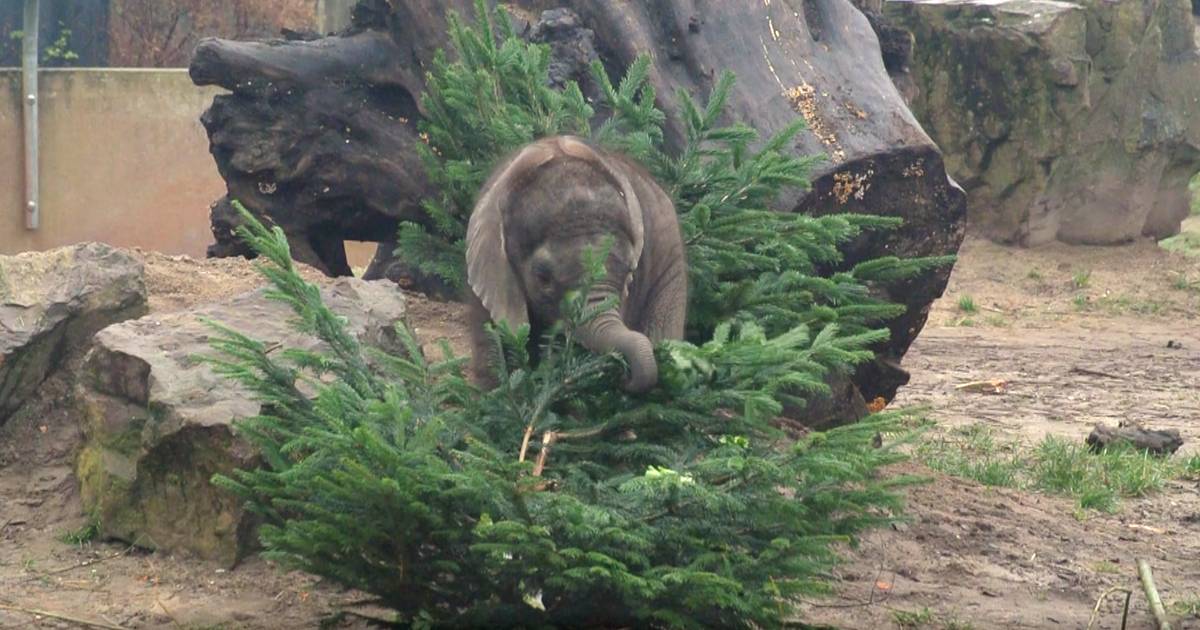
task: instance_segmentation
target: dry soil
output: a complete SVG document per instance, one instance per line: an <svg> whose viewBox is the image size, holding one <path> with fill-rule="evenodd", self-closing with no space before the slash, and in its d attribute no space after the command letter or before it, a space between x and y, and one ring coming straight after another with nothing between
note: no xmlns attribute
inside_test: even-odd
<svg viewBox="0 0 1200 630"><path fill-rule="evenodd" d="M1054 246L1031 250L1011 249L972 239L965 244L945 297L934 306L929 323L904 363L914 376L891 406L921 406L941 428L984 422L998 433L1032 443L1047 433L1082 440L1094 422L1141 421L1155 428L1178 428L1187 441L1184 452L1200 452L1200 334L1194 329L1200 308L1200 263L1144 242L1105 248ZM912 462L894 471L929 474L933 481L908 491L910 524L866 534L856 548L846 550L833 596L805 603L805 619L844 628L890 628L908 611L927 628L1086 628L1098 597L1111 587L1136 588L1134 558L1149 559L1167 603L1200 597L1200 482L1175 480L1161 494L1124 502L1118 514L1079 513L1069 499L1002 489L936 474ZM70 388L64 378L48 382L34 412L0 431L0 628L77 628L71 618L122 628L309 628L362 596L254 558L231 570L184 557L139 551L117 543L66 544L58 538L83 524L70 461L80 437L68 413ZM145 253L151 309L163 313L254 287L262 281L242 260L203 261ZM411 298L410 320L425 344L444 336L459 353L465 350L461 307ZM983 379L1006 379L1007 394L966 394L954 386ZM1120 597L1112 596L1100 608L1096 628L1120 628ZM1143 596L1134 592L1128 628L1152 628ZM977 312L965 314L957 304L970 295ZM1200 618L1176 619L1177 627L1200 627ZM333 627L363 627L364 621L351 617Z"/></svg>

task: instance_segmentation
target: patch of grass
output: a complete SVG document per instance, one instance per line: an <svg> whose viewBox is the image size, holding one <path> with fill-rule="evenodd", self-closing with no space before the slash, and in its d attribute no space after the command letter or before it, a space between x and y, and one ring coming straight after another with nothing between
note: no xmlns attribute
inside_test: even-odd
<svg viewBox="0 0 1200 630"><path fill-rule="evenodd" d="M1004 328L1012 326L1012 322L999 315L991 315L984 319L986 324L993 327L1002 327Z"/></svg>
<svg viewBox="0 0 1200 630"><path fill-rule="evenodd" d="M1200 288L1200 282L1193 280L1185 273L1177 272L1173 274L1172 287L1178 290L1185 291L1194 290Z"/></svg>
<svg viewBox="0 0 1200 630"><path fill-rule="evenodd" d="M1027 274L1027 278L1036 282L1040 283L1044 281L1044 277L1043 276L1038 269L1035 268L1030 270Z"/></svg>
<svg viewBox="0 0 1200 630"><path fill-rule="evenodd" d="M1072 280L1072 285L1077 289L1084 289L1090 286L1092 270L1080 270L1073 275Z"/></svg>
<svg viewBox="0 0 1200 630"><path fill-rule="evenodd" d="M1168 307L1164 302L1154 299L1143 299L1124 294L1116 296L1104 296L1094 301L1094 306L1110 314L1117 315L1130 313L1138 315L1159 315Z"/></svg>
<svg viewBox="0 0 1200 630"><path fill-rule="evenodd" d="M934 620L934 613L927 607L917 611L903 611L897 610L892 613L893 620L900 628L907 629L915 629L925 627L931 624Z"/></svg>
<svg viewBox="0 0 1200 630"><path fill-rule="evenodd" d="M946 436L922 443L917 450L917 455L930 468L951 475L975 480L983 485L1014 488L1021 486L1019 472L1024 463L1020 456L1015 442L997 442L991 429L981 424L977 424L954 429Z"/></svg>
<svg viewBox="0 0 1200 630"><path fill-rule="evenodd" d="M76 529L64 532L57 538L61 542L76 546L81 546L97 539L100 532L100 524L98 519L94 518L89 518L82 526Z"/></svg>
<svg viewBox="0 0 1200 630"><path fill-rule="evenodd" d="M1169 604L1168 608L1171 614L1186 618L1193 618L1200 619L1200 593L1194 593L1179 599L1176 599Z"/></svg>
<svg viewBox="0 0 1200 630"><path fill-rule="evenodd" d="M1145 496L1161 489L1167 481L1181 474L1183 468L1168 458L1157 457L1123 444L1111 446L1097 453L1092 453L1086 445L1053 436L1044 439L1034 450L1031 473L1033 487L1050 493L1076 497L1080 508L1111 512L1116 510L1120 498Z"/></svg>
<svg viewBox="0 0 1200 630"><path fill-rule="evenodd" d="M1092 564L1092 570L1097 573L1110 574L1117 574L1121 572L1121 567L1113 562L1107 561L1100 561Z"/></svg>
<svg viewBox="0 0 1200 630"><path fill-rule="evenodd" d="M978 308L972 296L968 295L963 295L958 298L957 305L959 310L968 314L977 312Z"/></svg>
<svg viewBox="0 0 1200 630"><path fill-rule="evenodd" d="M1200 480L1200 454L1194 454L1184 461L1182 475L1187 478Z"/></svg>
<svg viewBox="0 0 1200 630"><path fill-rule="evenodd" d="M943 630L974 630L974 626L969 622L961 619L955 616L951 616L942 621L943 626Z"/></svg>
<svg viewBox="0 0 1200 630"><path fill-rule="evenodd" d="M1078 311L1086 310L1090 305L1090 300L1085 294L1079 293L1073 297L1072 302L1074 308Z"/></svg>
<svg viewBox="0 0 1200 630"><path fill-rule="evenodd" d="M1191 257L1200 257L1200 233L1190 232L1182 232L1179 234L1159 241L1159 246L1166 251L1177 253Z"/></svg>
<svg viewBox="0 0 1200 630"><path fill-rule="evenodd" d="M1169 480L1183 476L1200 475L1200 455L1183 460L1155 456L1127 445L1115 445L1096 453L1082 443L1050 435L1030 449L1015 440L999 438L987 425L975 424L924 439L916 446L916 457L932 469L954 476L970 479L987 486L1032 490L1074 498L1077 507L1076 516L1082 520L1089 510L1112 512L1118 511L1121 499L1145 496L1161 490Z"/></svg>
<svg viewBox="0 0 1200 630"><path fill-rule="evenodd" d="M966 327L973 327L977 324L974 319L969 317L964 317L962 318L955 319L952 323L953 326Z"/></svg>

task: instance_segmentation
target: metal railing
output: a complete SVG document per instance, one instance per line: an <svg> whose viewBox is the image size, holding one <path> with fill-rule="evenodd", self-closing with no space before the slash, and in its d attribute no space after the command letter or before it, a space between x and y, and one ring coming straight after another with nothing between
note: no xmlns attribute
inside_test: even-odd
<svg viewBox="0 0 1200 630"><path fill-rule="evenodd" d="M30 230L36 230L40 223L38 168L39 162L38 115L38 62L39 0L25 0L24 7L22 46L23 106L25 195L25 227Z"/></svg>

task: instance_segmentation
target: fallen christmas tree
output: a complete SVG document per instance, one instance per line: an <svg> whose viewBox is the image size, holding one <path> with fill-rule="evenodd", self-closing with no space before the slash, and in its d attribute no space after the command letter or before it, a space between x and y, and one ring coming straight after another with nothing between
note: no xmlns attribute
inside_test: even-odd
<svg viewBox="0 0 1200 630"><path fill-rule="evenodd" d="M596 313L569 297L564 323L547 334L536 366L524 350L528 330L493 330L502 383L494 391L478 391L463 378L461 358L429 359L405 329L406 356L388 356L359 346L293 268L283 231L269 231L243 211L242 237L267 261L262 270L297 314L296 325L327 342L326 353L272 350L234 331L217 326L215 368L259 394L264 414L241 422L241 431L263 453L264 467L214 481L242 497L265 520L260 534L268 556L377 596L405 623L419 626L776 627L790 619L796 595L822 590L825 573L836 561L834 546L897 516L904 477L883 478L878 469L901 458L892 448L873 446L874 437L899 433L899 420L886 414L791 443L772 423L787 405L795 410L827 393L826 377L872 358L868 347L887 335L881 325L900 310L871 296L870 283L909 276L946 260L871 260L826 278L818 270L840 260L840 250L866 229L886 229L894 222L869 216L808 216L769 212L766 205L787 186L803 185L808 162L781 153L799 123L751 151L756 134L745 126L715 127L733 77L719 81L705 108L682 97L689 144L678 157L662 151L662 113L656 110L642 61L615 87L600 68L594 69L613 117L593 137L644 162L675 198L688 247L692 284L688 341L660 345L661 387L643 396L630 396L617 387L623 368L616 356L591 354L572 342L572 329ZM460 278L462 229L477 185L495 160L536 135L585 131L591 108L573 86L560 93L545 87L547 50L515 38L500 15L498 34L451 22L456 61L439 58L429 82L426 161L443 194L425 205L437 230L403 227L401 253L452 282Z"/></svg>

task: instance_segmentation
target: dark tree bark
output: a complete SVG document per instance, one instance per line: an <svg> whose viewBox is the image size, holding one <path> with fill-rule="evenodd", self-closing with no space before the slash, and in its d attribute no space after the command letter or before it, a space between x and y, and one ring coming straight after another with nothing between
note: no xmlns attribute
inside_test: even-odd
<svg viewBox="0 0 1200 630"><path fill-rule="evenodd" d="M1157 455L1169 455L1174 453L1182 446L1184 442L1179 431L1174 429L1166 430L1154 430L1135 425L1114 427L1097 423L1085 441L1092 449L1097 450L1120 443L1127 443L1137 449L1145 450Z"/></svg>
<svg viewBox="0 0 1200 630"><path fill-rule="evenodd" d="M683 127L677 113L677 90L706 97L722 70L734 70L738 79L727 108L729 121L744 121L768 137L802 115L810 126L793 147L798 155L826 153L830 158L814 175L812 192L792 191L779 203L779 210L818 214L861 212L903 217L905 226L894 232L864 237L850 249L848 264L883 255L920 256L956 253L964 232L964 194L947 176L939 151L909 111L885 69L878 39L866 17L847 0L779 0L768 4L702 0L517 0L518 32L552 43L559 77L584 79L589 46L616 77L643 51L654 58L650 79L668 116L667 135L671 149L682 145ZM400 220L419 219L418 203L432 192L413 150L424 69L445 40L447 11L471 15L470 0L361 0L346 33L318 40L259 43L206 40L198 48L190 70L195 83L221 85L233 93L217 97L203 119L215 159L232 196L282 227L292 240L297 258L334 274L348 274L341 239L389 242ZM860 396L891 398L908 377L898 363L927 318L929 304L943 292L950 268L880 290L909 311L891 324L892 338L879 349L879 359L855 378ZM245 254L226 233L231 218L219 202L214 209L215 256ZM383 247L370 269L374 275L402 275ZM580 23L558 11L533 24L541 10L572 9Z"/></svg>

